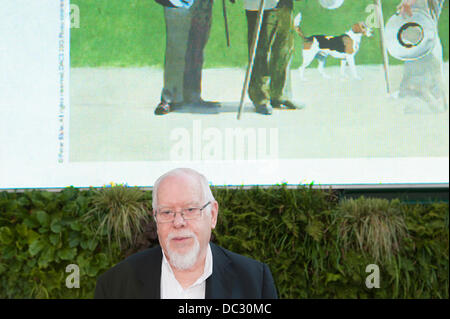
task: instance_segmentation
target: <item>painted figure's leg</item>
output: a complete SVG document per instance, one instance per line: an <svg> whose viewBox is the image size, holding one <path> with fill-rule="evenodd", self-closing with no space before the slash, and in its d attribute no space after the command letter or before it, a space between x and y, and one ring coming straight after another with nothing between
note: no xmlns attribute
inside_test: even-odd
<svg viewBox="0 0 450 319"><path fill-rule="evenodd" d="M250 80L248 93L251 100L255 105L264 104L268 103L270 99L269 90L269 61L270 47L273 40L276 27L276 18L274 10L266 10L264 12L262 24L257 48L254 60L253 68ZM248 44L249 56L250 52L257 19L257 11L250 11L246 11L248 30Z"/></svg>
<svg viewBox="0 0 450 319"><path fill-rule="evenodd" d="M162 92L161 100L170 103L183 103L183 89L185 66L185 59L188 42L189 28L191 24L191 13L189 9L181 8L174 8L164 7L164 14L166 25L166 45L164 71L164 86Z"/></svg>
<svg viewBox="0 0 450 319"><path fill-rule="evenodd" d="M271 49L270 64L270 75L271 79L270 86L270 95L273 100L288 100L292 98L291 85L291 77L290 66L294 50L294 41L295 31L293 27L293 12L291 8L287 7L282 7L277 10L277 26L274 41Z"/></svg>
<svg viewBox="0 0 450 319"><path fill-rule="evenodd" d="M191 8L192 12L192 20L189 32L189 36L184 77L184 99L188 102L197 102L201 100L201 93L202 71L204 60L204 49L207 43L209 37L211 26L213 0L196 0Z"/></svg>

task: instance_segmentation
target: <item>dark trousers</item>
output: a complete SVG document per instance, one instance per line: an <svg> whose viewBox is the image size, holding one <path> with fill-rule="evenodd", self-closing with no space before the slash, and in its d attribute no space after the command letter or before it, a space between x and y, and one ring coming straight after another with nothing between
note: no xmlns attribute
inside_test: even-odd
<svg viewBox="0 0 450 319"><path fill-rule="evenodd" d="M201 86L202 70L204 58L203 52L209 37L211 25L212 10L213 0L196 0L190 9L165 7L164 12L166 27L166 44L164 74L164 86L162 91L161 100L170 103L178 103L195 101L201 98Z"/></svg>

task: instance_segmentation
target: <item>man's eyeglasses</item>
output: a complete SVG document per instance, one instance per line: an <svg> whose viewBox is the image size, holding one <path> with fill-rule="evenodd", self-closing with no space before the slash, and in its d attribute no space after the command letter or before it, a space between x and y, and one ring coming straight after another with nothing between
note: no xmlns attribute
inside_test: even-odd
<svg viewBox="0 0 450 319"><path fill-rule="evenodd" d="M208 201L204 206L200 207L194 207L186 208L182 209L180 213L184 220L194 220L200 218L202 215L203 210L212 202ZM155 218L158 223L168 223L173 222L177 213L177 212L172 210L166 209L163 209L156 211Z"/></svg>

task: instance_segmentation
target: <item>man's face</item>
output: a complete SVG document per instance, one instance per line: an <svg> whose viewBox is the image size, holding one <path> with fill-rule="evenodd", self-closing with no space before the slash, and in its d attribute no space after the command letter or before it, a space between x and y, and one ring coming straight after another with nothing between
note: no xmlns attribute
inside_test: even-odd
<svg viewBox="0 0 450 319"><path fill-rule="evenodd" d="M217 220L218 204L214 201L204 209L201 215L198 219L190 220L184 220L180 213L182 209L191 208L203 207L207 202L204 198L200 183L195 177L188 175L167 176L160 184L158 188L158 205L157 210L167 210L176 211L177 213L173 222L165 223L158 223L157 230L160 244L171 264L178 268L174 263L176 258L181 259L190 255L197 262L199 257L202 258L206 255L207 246L210 240L211 230L215 228ZM207 213L211 208L211 214Z"/></svg>

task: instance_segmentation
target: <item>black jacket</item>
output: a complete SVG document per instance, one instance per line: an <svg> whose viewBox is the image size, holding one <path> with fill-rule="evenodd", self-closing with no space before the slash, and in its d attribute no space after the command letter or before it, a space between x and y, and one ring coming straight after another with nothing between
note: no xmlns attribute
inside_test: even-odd
<svg viewBox="0 0 450 319"><path fill-rule="evenodd" d="M245 299L277 298L277 293L271 273L267 265L244 256L237 254L211 243L211 248L213 260L213 273L206 281L206 299L226 299L230 298ZM95 298L118 299L116 298L160 299L160 291L162 251L159 246L135 254L122 261L104 273L98 278L95 293Z"/></svg>

